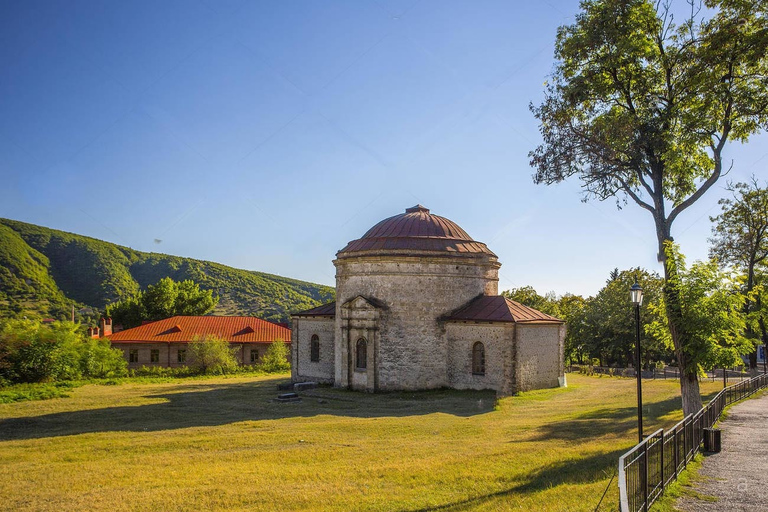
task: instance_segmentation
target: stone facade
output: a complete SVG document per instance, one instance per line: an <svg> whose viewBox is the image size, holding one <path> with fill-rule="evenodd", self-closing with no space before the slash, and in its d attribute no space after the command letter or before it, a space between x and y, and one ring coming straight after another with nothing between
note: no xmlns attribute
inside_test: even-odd
<svg viewBox="0 0 768 512"><path fill-rule="evenodd" d="M341 250L333 262L336 268L336 302L297 314L293 318L293 380L331 382L336 386L371 392L451 387L459 389L493 389L506 394L525 389L557 385L562 373L562 321L498 296L498 259L484 244L474 241L452 221L430 214L426 208L418 206L378 224L362 237ZM334 358L311 362L311 339L317 335L321 344L321 354L332 353ZM473 350L482 344L483 368L473 366ZM524 322L540 322L536 326Z"/></svg>
<svg viewBox="0 0 768 512"><path fill-rule="evenodd" d="M366 335L358 329L354 332L345 335L350 317L342 311L346 303L358 296L372 299L383 305L378 309L377 322L368 326L379 338L388 340L385 344L376 343L377 390L425 389L449 386L446 370L448 349L444 328L438 320L489 289L493 294L497 288L498 278L497 274L498 264L488 258L481 258L479 262L469 258L398 257L396 262L384 257L355 257L335 260L337 274L336 283L337 301L336 332L338 363L343 366L344 350L361 335ZM343 375L337 370L336 382L345 382Z"/></svg>
<svg viewBox="0 0 768 512"><path fill-rule="evenodd" d="M526 325L517 325L517 368L516 377L518 384L517 391L523 391L542 388L557 387L560 379L564 378L564 346L565 328L563 324L558 325L538 324ZM557 340L557 345L553 347L553 340Z"/></svg>
<svg viewBox="0 0 768 512"><path fill-rule="evenodd" d="M296 347L291 354L291 363L293 374L298 380L330 383L334 383L335 356L334 337L335 322L333 317L311 317L304 319L300 322L294 321L292 338ZM312 361L311 346L313 336L317 336L317 341L319 345L318 361Z"/></svg>
<svg viewBox="0 0 768 512"><path fill-rule="evenodd" d="M456 389L494 389L503 394L511 394L517 391L515 379L515 325L508 323L488 323L448 322L446 326L449 350L448 365L449 386ZM473 354L473 345L478 342L483 343L485 354L485 375L474 374L472 370Z"/></svg>

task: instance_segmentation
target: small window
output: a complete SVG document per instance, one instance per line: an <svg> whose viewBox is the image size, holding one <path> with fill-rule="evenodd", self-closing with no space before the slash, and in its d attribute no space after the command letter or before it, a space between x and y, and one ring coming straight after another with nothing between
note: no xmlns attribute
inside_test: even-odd
<svg viewBox="0 0 768 512"><path fill-rule="evenodd" d="M130 349L129 352L129 362L132 363L137 363L139 360L139 353L138 349Z"/></svg>
<svg viewBox="0 0 768 512"><path fill-rule="evenodd" d="M185 363L186 361L186 349L179 349L177 353L177 361L180 363Z"/></svg>
<svg viewBox="0 0 768 512"><path fill-rule="evenodd" d="M255 363L258 362L259 355L257 349L251 349L250 352L250 361L251 363Z"/></svg>
<svg viewBox="0 0 768 512"><path fill-rule="evenodd" d="M482 342L477 342L473 345L472 352L472 373L475 375L485 375L485 355L484 346Z"/></svg>
<svg viewBox="0 0 768 512"><path fill-rule="evenodd" d="M311 351L310 356L310 360L313 362L319 362L320 358L320 349L319 336L315 334L311 338L311 342L310 347Z"/></svg>
<svg viewBox="0 0 768 512"><path fill-rule="evenodd" d="M150 362L154 363L158 363L159 361L159 349L151 349L150 354Z"/></svg>
<svg viewBox="0 0 768 512"><path fill-rule="evenodd" d="M367 369L367 343L365 339L359 338L356 344L356 369Z"/></svg>

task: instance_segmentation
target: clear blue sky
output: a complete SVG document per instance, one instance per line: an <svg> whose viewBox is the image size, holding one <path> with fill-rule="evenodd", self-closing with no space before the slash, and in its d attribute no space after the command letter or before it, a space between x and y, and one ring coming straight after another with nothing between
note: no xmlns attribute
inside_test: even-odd
<svg viewBox="0 0 768 512"><path fill-rule="evenodd" d="M379 221L419 202L454 221L497 253L502 263L500 289L532 284L539 292L595 294L611 269L638 266L659 270L651 215L631 204L619 212L613 202L581 203L578 181L549 187L533 185L527 154L539 141L537 125L527 106L542 100L542 85L553 66L553 44L557 26L573 22L577 1L316 1L63 1L1 0L0 17L0 215L111 241L137 249L193 257L333 285L335 252ZM710 221L725 190L719 187L677 219L673 234L691 260L706 257ZM735 160L731 180L766 174L768 137L760 135L747 145L728 147L726 156Z"/></svg>

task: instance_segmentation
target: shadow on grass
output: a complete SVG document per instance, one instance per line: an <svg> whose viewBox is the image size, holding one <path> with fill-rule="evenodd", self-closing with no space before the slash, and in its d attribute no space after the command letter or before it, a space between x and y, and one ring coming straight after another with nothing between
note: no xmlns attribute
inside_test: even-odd
<svg viewBox="0 0 768 512"><path fill-rule="evenodd" d="M577 441L582 439L610 434L622 435L637 428L637 407L616 408L606 407L585 412L565 421L554 422L540 426L533 440L546 440L557 439L565 441ZM682 405L679 396L656 402L643 402L643 415L646 422L645 434L648 435L658 429L654 426L647 428L651 425L658 425L658 419L681 409ZM717 393L713 392L701 396L705 404Z"/></svg>
<svg viewBox="0 0 768 512"><path fill-rule="evenodd" d="M263 420L330 415L367 418L372 417L393 417L426 415L439 412L463 417L487 413L494 409L496 398L493 391L470 391L440 390L413 392L387 393L374 395L330 388L314 390L300 402L278 403L273 401L278 393L276 386L280 379L259 382L228 384L203 384L185 385L180 392L146 395L141 398L164 400L159 403L62 412L0 420L0 441L54 437L98 432L127 431L138 432L224 425L244 421Z"/></svg>
<svg viewBox="0 0 768 512"><path fill-rule="evenodd" d="M624 449L592 455L585 457L557 462L532 473L522 482L507 489L445 504L413 510L412 512L455 511L471 509L488 502L515 494L531 494L543 491L564 484L574 485L587 484L603 480L613 473L618 458L623 454ZM595 499L595 503L585 503L584 509L592 509L600 498L599 494Z"/></svg>

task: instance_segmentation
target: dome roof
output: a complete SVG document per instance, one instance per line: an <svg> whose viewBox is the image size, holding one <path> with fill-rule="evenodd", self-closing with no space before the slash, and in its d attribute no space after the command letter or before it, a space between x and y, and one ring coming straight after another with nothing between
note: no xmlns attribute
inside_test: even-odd
<svg viewBox="0 0 768 512"><path fill-rule="evenodd" d="M337 253L337 257L375 254L403 255L420 254L424 252L441 253L445 255L461 255L484 254L495 257L496 255L483 243L475 241L460 227L450 220L430 213L429 209L421 205L406 209L404 213L383 220L367 231L360 239L349 242L346 247Z"/></svg>

